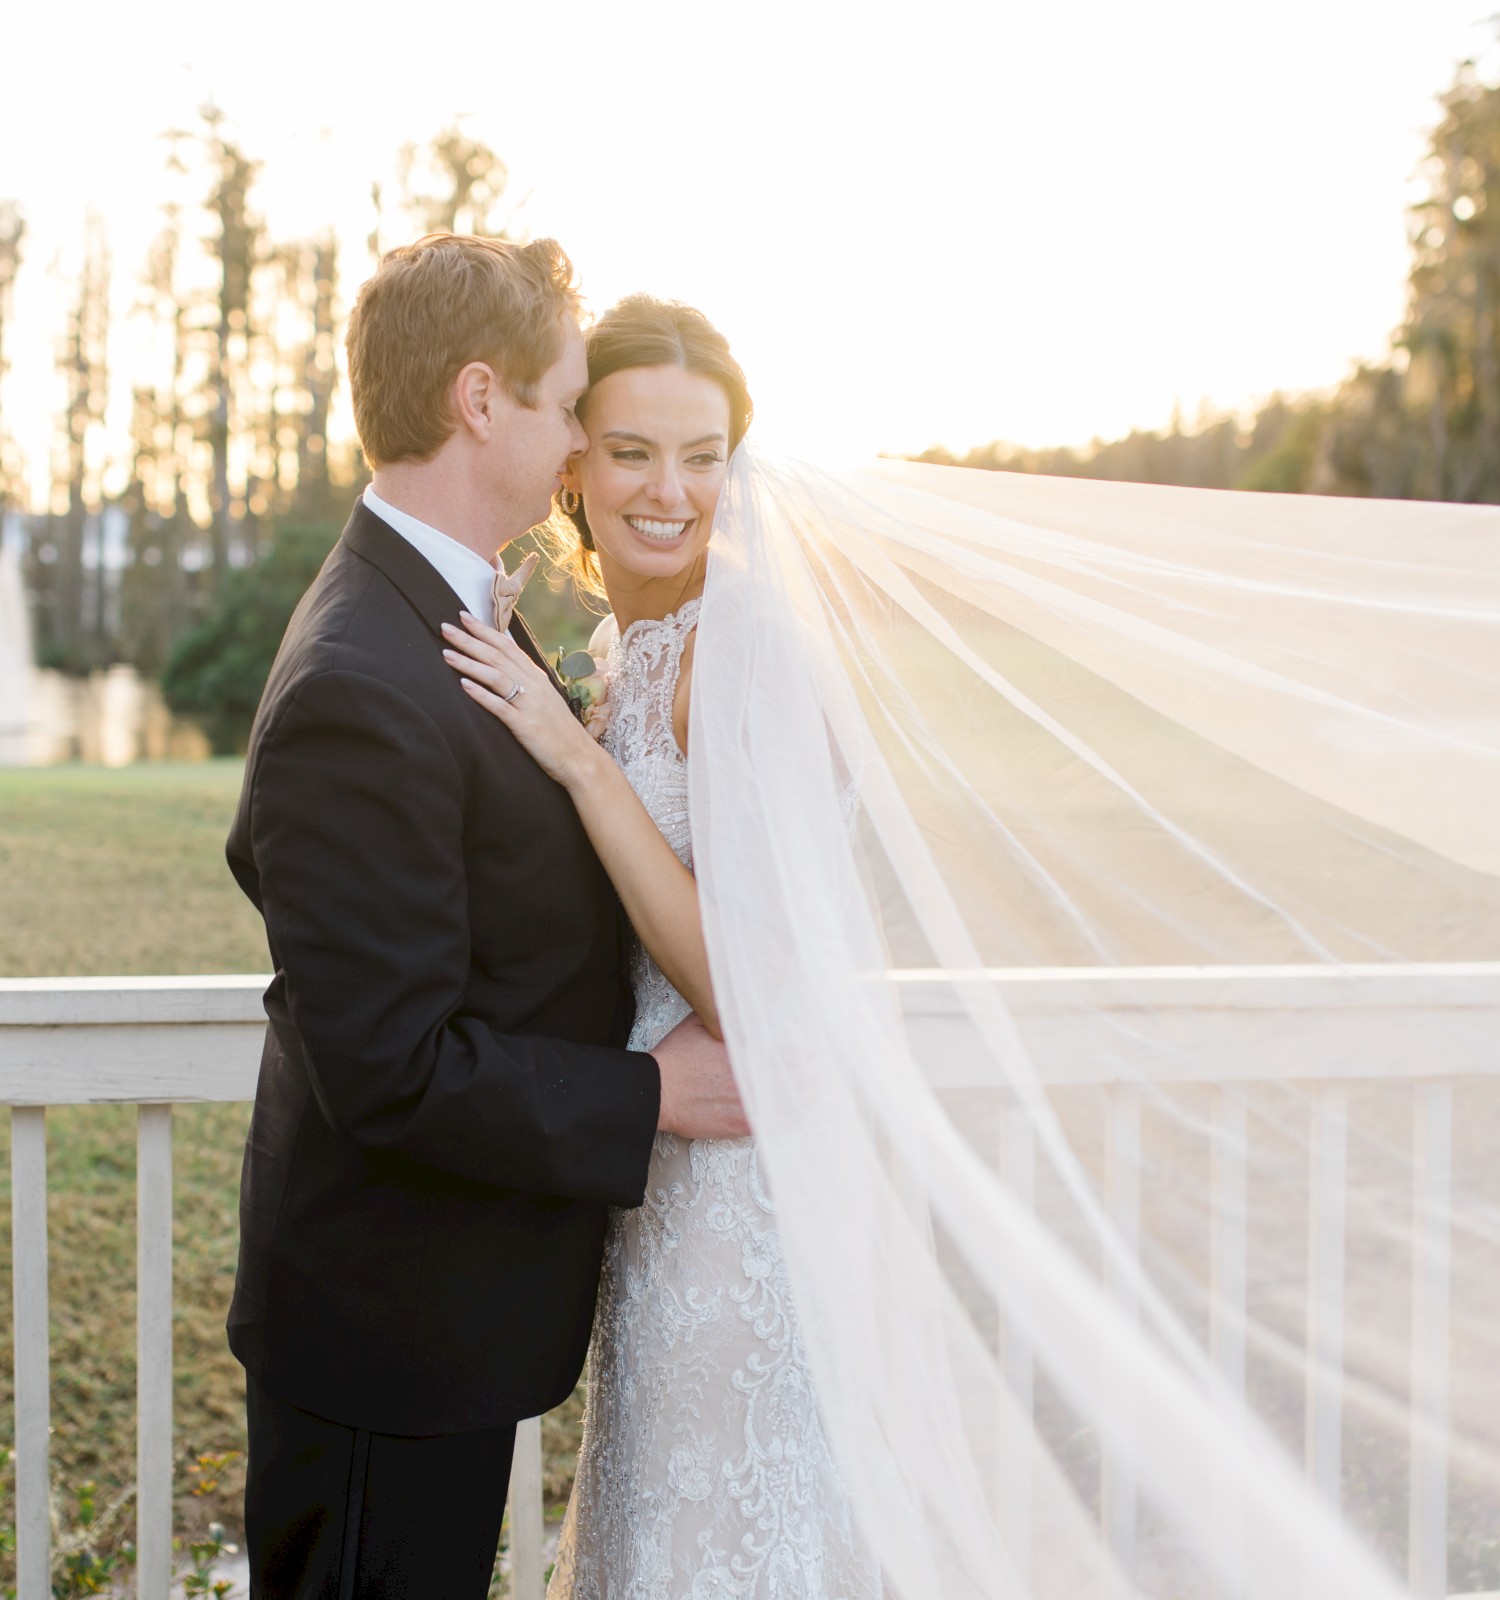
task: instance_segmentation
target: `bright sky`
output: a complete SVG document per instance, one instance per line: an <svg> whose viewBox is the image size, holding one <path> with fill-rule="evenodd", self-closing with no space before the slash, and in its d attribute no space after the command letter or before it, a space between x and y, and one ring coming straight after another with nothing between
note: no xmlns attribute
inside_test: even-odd
<svg viewBox="0 0 1500 1600"><path fill-rule="evenodd" d="M697 303L729 334L757 396L758 430L808 454L831 457L983 442L1066 443L1165 423L1175 404L1245 406L1272 391L1332 385L1358 357L1379 357L1403 309L1405 208L1439 94L1463 55L1490 51L1489 0L939 0L739 0L588 0L343 6L299 0L220 6L197 0L89 1L8 15L6 89L0 97L0 197L20 200L30 228L4 404L32 460L45 459L60 286L48 263L76 258L88 206L107 220L123 314L166 191L159 134L212 96L265 170L257 204L283 238L334 222L344 240L344 303L368 269L369 189L404 141L426 141L457 115L506 160L525 228L563 241L597 305L639 288Z"/></svg>

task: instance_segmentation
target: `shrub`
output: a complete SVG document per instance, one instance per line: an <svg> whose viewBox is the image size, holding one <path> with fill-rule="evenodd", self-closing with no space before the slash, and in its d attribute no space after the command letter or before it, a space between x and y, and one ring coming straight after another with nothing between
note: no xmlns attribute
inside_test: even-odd
<svg viewBox="0 0 1500 1600"><path fill-rule="evenodd" d="M337 538L338 529L322 526L280 528L266 554L250 567L232 570L223 578L212 613L177 639L169 653L161 677L162 692L171 710L200 722L218 755L243 751L255 712L278 647L297 603L312 581Z"/></svg>

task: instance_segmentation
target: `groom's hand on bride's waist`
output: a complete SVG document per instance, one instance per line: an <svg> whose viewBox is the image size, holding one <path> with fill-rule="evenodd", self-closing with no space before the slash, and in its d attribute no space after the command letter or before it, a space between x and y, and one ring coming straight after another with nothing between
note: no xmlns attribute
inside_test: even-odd
<svg viewBox="0 0 1500 1600"><path fill-rule="evenodd" d="M750 1133L724 1046L693 1013L666 1035L651 1052L660 1069L661 1089L658 1128L690 1138L738 1138Z"/></svg>

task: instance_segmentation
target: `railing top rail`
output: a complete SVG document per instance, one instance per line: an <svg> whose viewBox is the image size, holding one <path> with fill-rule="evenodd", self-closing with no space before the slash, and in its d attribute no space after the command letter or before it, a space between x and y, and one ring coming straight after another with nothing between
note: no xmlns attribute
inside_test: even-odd
<svg viewBox="0 0 1500 1600"><path fill-rule="evenodd" d="M919 1008L922 994L971 983L992 984L1026 1004L1066 1003L1085 994L1092 1003L1188 1005L1229 1001L1253 1005L1332 1001L1337 1004L1403 1006L1421 991L1457 1006L1490 1005L1500 998L1500 962L1216 966L989 968L960 971L893 968L885 974ZM270 980L267 974L0 978L0 1027L131 1025L145 1023L228 1023L262 1021L261 997Z"/></svg>
<svg viewBox="0 0 1500 1600"><path fill-rule="evenodd" d="M1335 1078L1407 1080L1500 1075L1500 968L1500 962L1329 966L993 969L962 973L898 970L882 975L893 983L933 1084L986 1086L997 1081L990 1049L969 1011L974 986L994 986L1047 1083L1222 1082ZM245 1100L254 1095L265 1019L262 1003L265 975L0 979L0 1105Z"/></svg>
<svg viewBox="0 0 1500 1600"><path fill-rule="evenodd" d="M75 977L0 979L0 1027L77 1026L153 1023L228 1023L264 1020L261 998L270 980L266 974L232 974L226 975Z"/></svg>

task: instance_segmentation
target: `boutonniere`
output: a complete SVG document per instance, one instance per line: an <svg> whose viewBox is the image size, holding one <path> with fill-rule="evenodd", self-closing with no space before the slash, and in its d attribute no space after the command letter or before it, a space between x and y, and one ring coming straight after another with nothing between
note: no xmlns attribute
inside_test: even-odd
<svg viewBox="0 0 1500 1600"><path fill-rule="evenodd" d="M603 671L603 664L585 649L568 652L559 647L550 663L575 714L596 739L602 737L607 720L608 681Z"/></svg>

